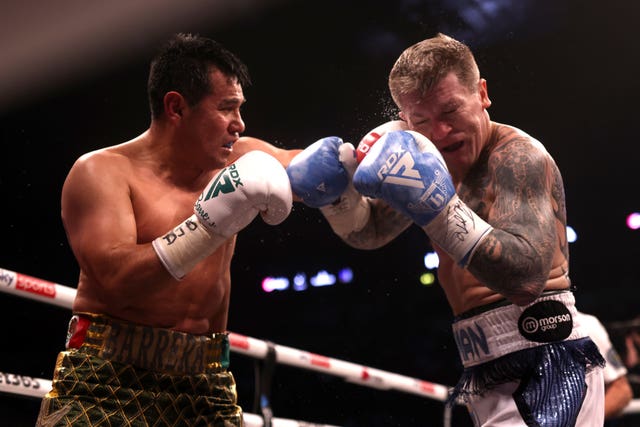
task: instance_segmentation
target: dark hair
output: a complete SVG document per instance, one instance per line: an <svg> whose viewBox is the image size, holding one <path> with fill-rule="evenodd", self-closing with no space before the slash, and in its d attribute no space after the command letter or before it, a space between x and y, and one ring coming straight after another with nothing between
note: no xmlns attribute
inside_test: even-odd
<svg viewBox="0 0 640 427"><path fill-rule="evenodd" d="M210 73L212 67L222 72L227 77L236 79L241 86L248 86L251 82L247 67L238 57L214 40L197 35L178 33L171 38L159 51L151 62L147 87L150 109L152 118L157 118L163 114L163 98L166 93L172 91L179 92L190 105L195 105L204 97L214 91L210 79Z"/></svg>

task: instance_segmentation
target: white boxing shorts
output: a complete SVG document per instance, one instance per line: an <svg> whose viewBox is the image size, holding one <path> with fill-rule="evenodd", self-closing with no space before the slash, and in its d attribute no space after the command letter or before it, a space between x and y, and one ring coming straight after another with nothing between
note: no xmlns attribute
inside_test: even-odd
<svg viewBox="0 0 640 427"><path fill-rule="evenodd" d="M569 291L554 291L545 293L527 307L504 303L490 305L459 316L453 324L453 331L464 371L448 402L459 400L466 403L476 426L595 427L602 427L604 420L604 386L602 374L603 359L578 317L573 293Z"/></svg>

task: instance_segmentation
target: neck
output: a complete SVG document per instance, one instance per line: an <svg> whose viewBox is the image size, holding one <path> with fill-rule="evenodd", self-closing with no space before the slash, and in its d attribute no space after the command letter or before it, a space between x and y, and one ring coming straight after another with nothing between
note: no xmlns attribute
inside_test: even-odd
<svg viewBox="0 0 640 427"><path fill-rule="evenodd" d="M172 132L152 126L141 137L146 143L149 160L153 163L153 167L157 174L163 179L171 182L177 186L187 189L201 189L208 181L212 174L212 169L204 167L198 163L198 159L191 155L190 151L181 146L179 139L172 136Z"/></svg>

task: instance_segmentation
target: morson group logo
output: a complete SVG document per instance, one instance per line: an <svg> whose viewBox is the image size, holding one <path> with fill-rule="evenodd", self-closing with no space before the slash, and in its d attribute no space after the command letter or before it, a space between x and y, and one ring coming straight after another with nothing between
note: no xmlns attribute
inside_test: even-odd
<svg viewBox="0 0 640 427"><path fill-rule="evenodd" d="M559 301L549 300L536 303L523 311L518 321L519 332L522 336L531 341L540 342L551 342L564 340L570 335L573 328L573 319L567 307Z"/></svg>

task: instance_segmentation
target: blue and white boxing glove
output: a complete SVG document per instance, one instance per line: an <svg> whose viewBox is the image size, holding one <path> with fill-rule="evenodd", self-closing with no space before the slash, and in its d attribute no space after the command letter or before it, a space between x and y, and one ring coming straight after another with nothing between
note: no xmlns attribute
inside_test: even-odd
<svg viewBox="0 0 640 427"><path fill-rule="evenodd" d="M344 142L340 137L331 136L320 139L309 146L293 158L286 169L291 183L291 190L308 206L317 208L331 204L344 192L348 185L350 180L348 172L339 159L339 151Z"/></svg>
<svg viewBox="0 0 640 427"><path fill-rule="evenodd" d="M399 130L408 130L407 123L401 120L391 120L380 125L368 132L360 141L356 149L356 155L357 163L359 164L367 154L373 145L386 133Z"/></svg>
<svg viewBox="0 0 640 427"><path fill-rule="evenodd" d="M370 202L358 192L353 185L353 176L359 163L369 150L385 133L397 130L407 130L406 122L399 120L393 120L382 124L369 131L360 141L356 149L349 143L342 144L339 148L339 160L347 171L349 176L349 184L339 198L331 204L320 208L321 211L327 219L335 232L345 239L350 233L360 231L368 222L370 215Z"/></svg>
<svg viewBox="0 0 640 427"><path fill-rule="evenodd" d="M355 188L364 195L382 199L395 209L409 217L425 231L432 241L442 248L462 267L467 266L477 246L493 228L476 214L457 196L452 180L442 156L433 144L425 136L413 131L394 131L385 134L373 145L358 167L353 178Z"/></svg>
<svg viewBox="0 0 640 427"><path fill-rule="evenodd" d="M305 204L311 207L319 208L336 234L343 237L354 231L362 229L368 220L370 211L369 205L363 196L356 191L352 184L351 179L357 165L356 160L355 149L351 143L344 143L340 137L331 136L318 140L294 157L287 168L292 190Z"/></svg>

